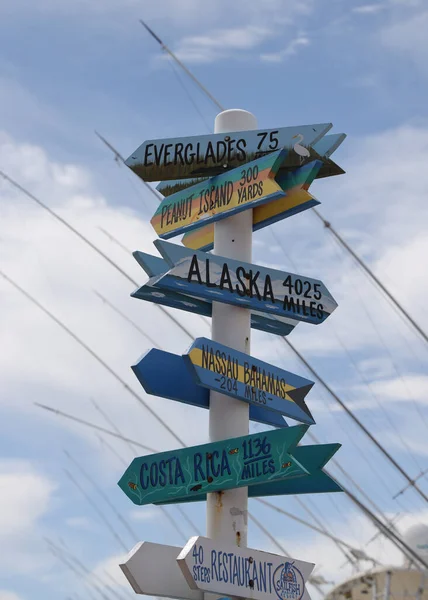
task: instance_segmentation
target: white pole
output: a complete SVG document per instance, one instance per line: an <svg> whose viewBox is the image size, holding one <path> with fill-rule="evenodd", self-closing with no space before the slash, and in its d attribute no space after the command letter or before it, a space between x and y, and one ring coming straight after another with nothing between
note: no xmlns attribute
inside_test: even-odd
<svg viewBox="0 0 428 600"><path fill-rule="evenodd" d="M207 494L207 536L227 544L234 544L243 547L247 547L248 487ZM211 390L210 397L209 424L209 436L211 442L249 434L249 404ZM252 262L252 209L248 209L239 214L217 222L214 227L214 254L247 262ZM212 339L241 352L250 353L250 310L213 302L212 317ZM237 109L231 109L218 114L215 121L215 133L227 133L237 131L253 130L257 128L256 118L249 112Z"/></svg>

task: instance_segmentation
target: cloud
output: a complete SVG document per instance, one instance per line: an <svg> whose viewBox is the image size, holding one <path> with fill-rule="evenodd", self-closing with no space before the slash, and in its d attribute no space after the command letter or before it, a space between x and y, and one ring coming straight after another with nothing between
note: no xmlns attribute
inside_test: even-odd
<svg viewBox="0 0 428 600"><path fill-rule="evenodd" d="M264 62L280 63L286 58L297 54L299 48L310 45L310 39L302 34L291 41L284 50L274 53L265 53L260 55L260 60Z"/></svg>
<svg viewBox="0 0 428 600"><path fill-rule="evenodd" d="M24 600L23 597L18 595L13 592L8 591L4 590L0 590L0 600Z"/></svg>
<svg viewBox="0 0 428 600"><path fill-rule="evenodd" d="M352 8L352 12L354 13L361 14L375 14L381 11L385 8L383 4L379 3L377 4L371 4L363 5Z"/></svg>
<svg viewBox="0 0 428 600"><path fill-rule="evenodd" d="M175 52L180 59L188 63L207 63L227 58L252 49L262 43L272 34L272 30L266 27L252 25L248 25L244 27L225 29L220 29L209 31L204 35L184 37L176 48Z"/></svg>
<svg viewBox="0 0 428 600"><path fill-rule="evenodd" d="M0 572L4 576L14 574L26 574L35 572L43 566L46 568L46 557L38 546L42 520L50 510L53 496L56 486L45 476L37 471L35 467L28 461L8 459L0 461L0 535L3 547L8 547L8 553L2 553Z"/></svg>

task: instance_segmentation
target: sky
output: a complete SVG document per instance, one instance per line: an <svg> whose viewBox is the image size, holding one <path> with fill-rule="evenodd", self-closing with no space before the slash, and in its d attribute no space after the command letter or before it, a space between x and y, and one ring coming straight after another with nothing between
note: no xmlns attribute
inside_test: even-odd
<svg viewBox="0 0 428 600"><path fill-rule="evenodd" d="M217 110L166 56L137 20L143 18L225 107L252 111L263 128L331 122L334 131L348 136L333 158L347 174L315 181L310 190L321 202L320 211L427 332L428 180L428 7L423 0L391 0L369 3L340 0L246 0L201 2L196 0L103 0L18 0L0 3L0 168L76 228L141 285L147 278L130 253L136 249L157 255L150 219L157 206L156 198L130 170L114 161L114 156L93 133L96 129L127 158L144 140L210 133ZM190 446L208 441L208 412L144 394L130 368L153 343L174 354L184 354L195 336L210 336L210 324L194 315L167 309L189 331L189 336L155 306L129 297L135 286L25 194L0 177L0 269L66 325L141 397L139 402L89 352L0 276L0 600L115 598L130 598L134 594L117 565L136 542L144 540L182 547L190 536L205 532L205 505L182 507L192 526L175 507L134 506L116 485L125 468L141 449L35 406L39 402L108 429L118 428L125 436L160 451L177 448L177 442L144 407L145 402ZM336 242L310 210L254 234L253 262L323 280L339 306L322 325L299 324L290 336L290 340L412 478L428 467L427 347ZM317 423L311 428L322 443L341 442L336 460L388 519L396 518L400 532L428 520L427 506L413 489L393 498L407 483L317 381L306 400ZM275 498L272 503L314 524L308 508L328 530L383 564L402 564L403 556L382 536L370 541L377 531L344 494ZM316 532L252 500L249 508L291 557L316 563L316 572L328 581L325 591L355 572L338 547ZM252 331L252 355L311 380L311 376L280 337ZM249 546L279 553L273 541L250 522ZM332 464L331 471L362 499L361 492ZM132 323L112 310L95 291L119 309ZM420 478L420 488L428 494L427 478ZM310 587L313 599L322 597Z"/></svg>

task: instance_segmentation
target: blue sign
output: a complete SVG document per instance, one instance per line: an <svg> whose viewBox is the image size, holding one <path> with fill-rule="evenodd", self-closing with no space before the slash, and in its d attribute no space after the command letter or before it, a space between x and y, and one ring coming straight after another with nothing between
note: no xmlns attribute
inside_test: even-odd
<svg viewBox="0 0 428 600"><path fill-rule="evenodd" d="M157 349L150 349L132 369L146 393L156 396L203 408L209 409L209 390L195 384L191 373L185 363L183 357ZM250 420L279 428L283 428L288 426L282 416L261 406L250 405L249 416Z"/></svg>
<svg viewBox="0 0 428 600"><path fill-rule="evenodd" d="M206 338L197 338L184 357L197 383L205 387L263 408L268 410L275 411L304 423L311 424L315 422L303 399L315 383L311 381L237 351Z"/></svg>
<svg viewBox="0 0 428 600"><path fill-rule="evenodd" d="M322 470L325 465L341 446L341 444L334 443L332 444L324 444L303 446L299 446L293 450L292 454L306 470L309 474L302 477L280 481L257 484L248 488L248 493L250 498L290 495L321 493L342 492L343 490L335 480ZM202 493L187 498L179 502L206 501L206 494ZM177 502L162 502L158 504L178 503Z"/></svg>
<svg viewBox="0 0 428 600"><path fill-rule="evenodd" d="M337 304L325 286L321 281L220 256L192 250L157 239L154 244L165 259L172 267L167 273L151 280L151 284L161 290L166 289L200 298L233 305L270 314L276 314L312 324L322 323L336 308Z"/></svg>
<svg viewBox="0 0 428 600"><path fill-rule="evenodd" d="M152 284L156 276L166 273L169 269L168 263L161 258L137 251L133 254L140 266L148 273L151 278L147 283L133 292L132 297L189 312L205 316L211 317L212 313L212 299L202 300L178 291L176 292L166 289L161 289ZM299 323L296 320L278 315L267 315L255 310L251 310L251 327L255 329L286 337L294 328Z"/></svg>
<svg viewBox="0 0 428 600"><path fill-rule="evenodd" d="M188 448L184 448L136 458L131 463L118 483L123 492L137 505L142 505L171 500L179 502L189 496L248 486L263 482L268 482L306 475L307 471L291 454L309 427L306 424L219 441Z"/></svg>

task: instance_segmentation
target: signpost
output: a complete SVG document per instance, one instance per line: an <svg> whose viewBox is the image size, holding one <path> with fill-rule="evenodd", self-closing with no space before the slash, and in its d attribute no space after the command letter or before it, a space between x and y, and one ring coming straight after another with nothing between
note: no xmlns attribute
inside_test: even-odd
<svg viewBox="0 0 428 600"><path fill-rule="evenodd" d="M310 599L305 585L314 568L314 564L291 558L247 548L242 548L217 542L200 536L195 536L190 539L177 558L177 562L190 588L195 590L254 600L293 600Z"/></svg>
<svg viewBox="0 0 428 600"><path fill-rule="evenodd" d="M134 459L123 475L118 484L125 493L135 504L140 505L180 499L199 492L214 492L248 486L257 483L305 475L307 471L291 454L307 429L307 425L298 425L293 427L218 441L198 446L159 453Z"/></svg>
<svg viewBox="0 0 428 600"><path fill-rule="evenodd" d="M344 172L329 157L342 142L345 134L325 135L332 124L319 124L259 131L255 117L246 111L228 110L217 115L214 135L146 141L127 159L126 164L145 181L163 181L158 187L165 196L151 222L160 237L166 239L184 232L183 247L160 240L154 242L162 258L135 251L134 257L150 278L132 296L212 318L212 340L198 337L183 357L152 348L132 369L147 393L209 409L209 443L135 458L118 482L121 489L137 505L206 501L207 505L207 537L192 537L184 549L145 542L138 544L120 566L136 594L191 600L204 600L205 593L256 600L310 600L305 586L314 564L247 548L248 497L254 497L342 491L339 485L322 469L341 445L337 444L297 445L314 420L304 400L313 382L250 356L251 328L287 336L299 321L315 324L323 322L338 306L322 281L252 264L252 232L319 204L308 190L314 179ZM249 419L276 427L271 431L249 435ZM289 428L282 415L303 423ZM211 255L200 250L215 250Z"/></svg>
<svg viewBox="0 0 428 600"><path fill-rule="evenodd" d="M191 373L182 356L177 355L153 348L146 353L136 365L132 366L133 371L146 393L202 408L209 409L210 403L209 390L195 383ZM281 415L256 404L250 406L250 420L280 428L288 426Z"/></svg>
<svg viewBox="0 0 428 600"><path fill-rule="evenodd" d="M256 406L260 406L267 410L274 411L307 424L314 424L314 420L303 399L315 383L276 367L206 338L198 338L184 357L192 372L196 383L208 388L244 401Z"/></svg>
<svg viewBox="0 0 428 600"><path fill-rule="evenodd" d="M161 289L176 291L200 298L256 310L266 313L275 314L314 324L322 323L336 308L337 304L322 282L318 280L248 263L242 260L235 260L227 257L207 254L200 251L194 251L157 239L154 244L165 259L172 267L167 273L151 280L151 285Z"/></svg>
<svg viewBox="0 0 428 600"><path fill-rule="evenodd" d="M340 444L319 444L317 445L299 446L293 450L292 454L305 469L310 474L300 477L281 480L274 482L262 483L253 485L248 488L248 493L249 497L262 497L292 495L299 495L309 493L321 493L342 492L341 487L326 473L322 470L325 465L337 451L340 447ZM206 500L206 494L201 493L184 498L178 502L184 503L202 501ZM177 501L164 501L156 504L164 504L177 503Z"/></svg>
<svg viewBox="0 0 428 600"><path fill-rule="evenodd" d="M239 167L214 177L167 197L162 201L151 220L152 225L159 237L167 239L199 227L205 223L211 223L256 206L285 197L285 193L275 179L277 173L287 154L287 150L283 149L247 163L244 168Z"/></svg>
<svg viewBox="0 0 428 600"><path fill-rule="evenodd" d="M218 132L209 135L146 141L124 162L145 181L161 181L197 177L201 175L212 176L223 173L226 169L242 165L267 153L286 148L292 148L297 146L309 147L323 137L332 127L332 123L326 123L274 129ZM293 164L298 165L301 160L300 155L293 151ZM221 113L223 121L231 116L229 110ZM241 119L246 111L234 111L241 114ZM255 125L255 119L251 118L251 125Z"/></svg>
<svg viewBox="0 0 428 600"><path fill-rule="evenodd" d="M153 285L153 281L152 277L147 283L131 294L130 296L143 300L201 315L211 317L212 311L213 300L209 298L202 300L181 292L176 292L166 289L160 289ZM268 332L276 335L287 336L299 322L294 319L275 314L267 315L255 310L251 310L251 327L255 329ZM166 274L169 269L168 263L162 259L138 251L133 253L137 261L149 274L152 274L153 268L156 268L156 275ZM159 271L159 264L163 265L162 270Z"/></svg>

